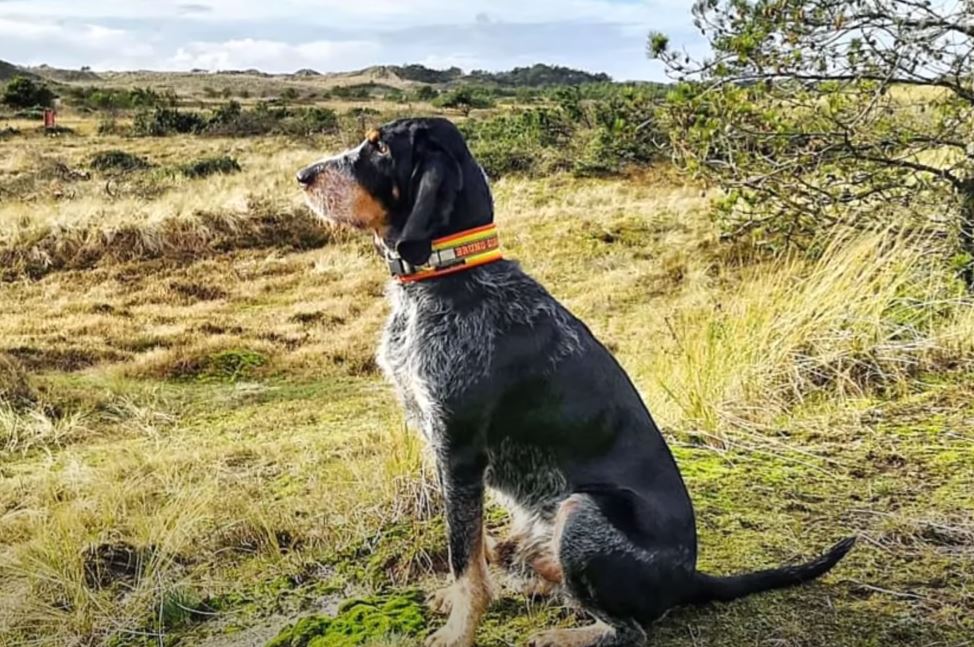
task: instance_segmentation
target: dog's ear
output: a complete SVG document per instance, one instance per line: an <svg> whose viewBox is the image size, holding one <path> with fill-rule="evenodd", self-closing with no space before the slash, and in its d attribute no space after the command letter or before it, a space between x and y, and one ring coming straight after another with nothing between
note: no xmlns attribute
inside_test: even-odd
<svg viewBox="0 0 974 647"><path fill-rule="evenodd" d="M413 169L410 182L411 209L394 248L400 257L414 266L426 264L432 252L432 243L437 231L449 223L456 199L462 188L462 173L459 162L443 147L439 145L429 131L424 129L413 133Z"/></svg>

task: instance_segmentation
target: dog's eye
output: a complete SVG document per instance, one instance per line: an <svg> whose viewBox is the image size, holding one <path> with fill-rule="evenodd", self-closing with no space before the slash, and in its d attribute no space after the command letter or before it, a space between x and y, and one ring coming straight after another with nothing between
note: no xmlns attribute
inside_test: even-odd
<svg viewBox="0 0 974 647"><path fill-rule="evenodd" d="M390 150L387 144L379 139L375 144L378 151L381 155L386 156L390 154Z"/></svg>

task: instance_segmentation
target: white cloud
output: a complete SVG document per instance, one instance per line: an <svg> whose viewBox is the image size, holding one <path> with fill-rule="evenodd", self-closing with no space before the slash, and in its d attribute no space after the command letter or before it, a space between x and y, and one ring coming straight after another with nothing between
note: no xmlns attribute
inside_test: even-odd
<svg viewBox="0 0 974 647"><path fill-rule="evenodd" d="M557 20L647 24L676 15L688 16L690 0L675 2L663 0L627 1L607 0L470 0L462 3L448 0L371 0L367 2L350 2L346 0L219 0L160 1L146 0L102 0L98 2L77 2L73 0L13 0L3 3L3 13L46 18L169 18L193 14L198 20L239 21L274 18L331 25L335 27L353 28L357 25L381 25L387 27L406 27L427 24L439 24L474 21L478 15L485 15L494 20L509 22L543 22Z"/></svg>
<svg viewBox="0 0 974 647"><path fill-rule="evenodd" d="M317 41L295 44L276 41L245 38L220 42L194 42L179 48L163 67L174 69L186 69L199 68L211 70L220 70L258 68L265 71L274 72L294 71L303 68L334 69L350 69L354 67L364 67L380 50L379 44L371 41Z"/></svg>
<svg viewBox="0 0 974 647"><path fill-rule="evenodd" d="M421 63L430 66L493 69L544 62L607 72L617 78L662 78L658 65L644 58L645 34L652 29L673 33L675 45L685 36L699 45L690 28L690 0L470 0L461 3L454 0L271 0L102 0L93 3L74 0L5 0L0 3L0 58L22 64L47 64L76 68L87 64L96 69L228 69L257 68L274 73L309 67L323 71L349 70L373 64Z"/></svg>

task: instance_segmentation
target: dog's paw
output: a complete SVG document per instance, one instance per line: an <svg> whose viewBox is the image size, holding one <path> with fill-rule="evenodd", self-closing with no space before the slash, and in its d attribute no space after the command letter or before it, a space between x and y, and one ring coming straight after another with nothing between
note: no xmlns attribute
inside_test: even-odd
<svg viewBox="0 0 974 647"><path fill-rule="evenodd" d="M434 633L427 637L424 643L424 647L472 647L473 643L473 635L469 636L455 630L448 624Z"/></svg>
<svg viewBox="0 0 974 647"><path fill-rule="evenodd" d="M562 647L565 635L563 630L552 630L536 634L529 638L525 647Z"/></svg>
<svg viewBox="0 0 974 647"><path fill-rule="evenodd" d="M434 612L443 615L448 615L452 611L454 594L454 585L448 585L428 595L426 599L427 606Z"/></svg>
<svg viewBox="0 0 974 647"><path fill-rule="evenodd" d="M527 647L593 647L613 631L605 625L598 623L587 627L572 629L555 629L535 634L526 643Z"/></svg>

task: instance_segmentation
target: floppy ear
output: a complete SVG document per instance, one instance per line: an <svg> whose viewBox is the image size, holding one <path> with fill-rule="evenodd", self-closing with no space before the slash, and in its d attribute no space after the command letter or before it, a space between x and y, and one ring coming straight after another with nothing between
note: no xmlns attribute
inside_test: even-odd
<svg viewBox="0 0 974 647"><path fill-rule="evenodd" d="M412 208L395 246L396 252L406 261L415 266L422 265L427 262L432 252L432 241L438 229L448 224L453 211L455 201L462 187L462 176L458 162L446 152L438 149L434 149L421 156L414 171L411 184L413 197Z"/></svg>

